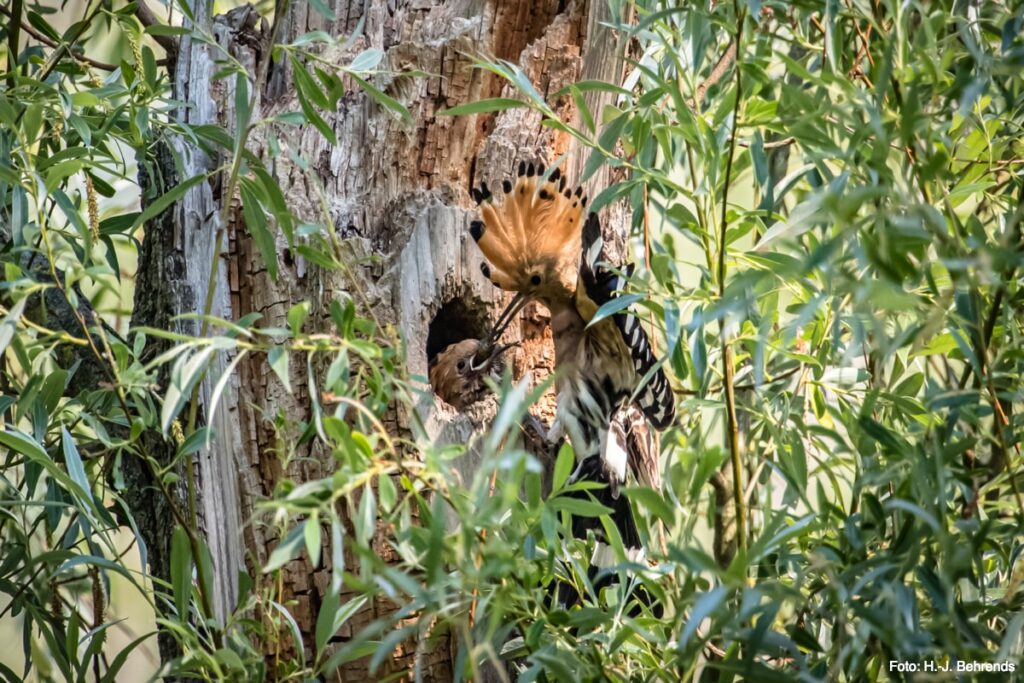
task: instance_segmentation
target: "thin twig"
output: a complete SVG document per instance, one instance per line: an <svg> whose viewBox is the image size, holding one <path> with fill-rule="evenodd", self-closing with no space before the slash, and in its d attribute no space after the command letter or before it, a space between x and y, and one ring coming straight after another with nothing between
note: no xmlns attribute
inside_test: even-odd
<svg viewBox="0 0 1024 683"><path fill-rule="evenodd" d="M727 418L728 445L730 449L733 473L733 494L736 511L736 523L737 543L740 550L746 550L746 506L744 494L741 447L736 409L732 347L723 326L722 335L722 360ZM728 199L738 127L738 120L742 91L741 69L738 63L735 69L736 89L732 123L724 181L719 237L717 269L720 299L724 300L726 289L726 261L728 214ZM738 0L734 0L734 12L737 22L733 53L738 54L746 11L740 10Z"/></svg>
<svg viewBox="0 0 1024 683"><path fill-rule="evenodd" d="M1006 283L1013 281L1017 269L1016 265L1012 265L1002 278L993 299L993 302L981 331L982 339L987 345L992 338L995 326L1001 310L1006 291ZM1024 217L1024 188L1019 194L1018 205L1009 222L1009 234L1013 235L1012 242L1016 242L1015 251L1021 251L1021 221ZM958 381L958 388L962 390L973 371L973 364L967 363Z"/></svg>
<svg viewBox="0 0 1024 683"><path fill-rule="evenodd" d="M764 142L762 146L763 150L769 150L786 147L796 142L796 137L790 136L779 140L769 141ZM751 143L746 140L742 140L737 143L740 147L749 148Z"/></svg>
<svg viewBox="0 0 1024 683"><path fill-rule="evenodd" d="M66 42L62 42L55 47L41 70L35 77L37 81L44 82L58 65L65 52L70 52L72 46L83 36L85 32L91 25L92 21L103 7L103 2L97 2L94 8L83 18L74 34ZM24 107L16 120L20 122L20 118L26 110Z"/></svg>
<svg viewBox="0 0 1024 683"><path fill-rule="evenodd" d="M1010 461L1011 455L1008 448L1004 434L1004 427L1010 427L1010 422L1004 410L997 393L990 373L985 371L986 383L994 411L1000 419L995 421L994 428L999 445L1003 452L1003 465L1018 507L1020 518L1024 520L1024 499L1018 486ZM1021 454L1020 444L1015 442L1013 446L1019 458Z"/></svg>
<svg viewBox="0 0 1024 683"><path fill-rule="evenodd" d="M56 49L59 44L35 29L29 24L15 21L13 15L16 10L8 10L0 5L0 13L11 19L12 36L14 27L20 24L21 29L44 45ZM91 58L84 55L77 55L72 53L72 57L76 60L84 63L96 68L110 72L116 70L118 66Z"/></svg>
<svg viewBox="0 0 1024 683"><path fill-rule="evenodd" d="M695 111L699 109L708 90L719 82L725 75L732 64L735 60L738 48L737 42L733 41L718 61L706 80L699 85L694 95L693 108Z"/></svg>

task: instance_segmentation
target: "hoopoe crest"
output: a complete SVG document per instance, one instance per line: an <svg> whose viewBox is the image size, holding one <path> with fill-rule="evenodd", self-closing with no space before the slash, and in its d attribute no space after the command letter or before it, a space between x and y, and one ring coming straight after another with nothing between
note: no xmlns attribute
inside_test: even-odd
<svg viewBox="0 0 1024 683"><path fill-rule="evenodd" d="M520 162L517 181L504 180L501 194L494 197L484 182L474 193L479 202L483 221L473 221L470 231L487 260L480 269L499 288L533 296L545 302L560 298L571 297L577 287L581 245L581 224L586 201L580 189L567 189L565 179L556 168L545 182L542 178L544 168Z"/></svg>
<svg viewBox="0 0 1024 683"><path fill-rule="evenodd" d="M616 296L632 273L632 266L627 266L624 277L610 270L596 266L595 244L601 235L596 214L584 215L587 199L580 188L567 188L566 179L557 168L544 180L544 167L520 162L515 182L505 179L500 194L495 196L484 182L472 194L480 205L482 221L471 222L470 231L487 261L481 263L481 271L499 288L518 293L501 317L509 319L530 299L537 299L551 307L553 303L572 303L584 323L589 323L600 306ZM647 336L637 317L627 309L617 313L600 325L614 323L631 356L637 384L647 380L635 401L656 429L665 429L675 418L674 398L668 380L653 353Z"/></svg>

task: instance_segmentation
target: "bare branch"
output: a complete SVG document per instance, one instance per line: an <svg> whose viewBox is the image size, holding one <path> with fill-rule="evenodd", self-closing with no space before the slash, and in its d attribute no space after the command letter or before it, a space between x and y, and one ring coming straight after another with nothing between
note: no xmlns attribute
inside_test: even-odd
<svg viewBox="0 0 1024 683"><path fill-rule="evenodd" d="M148 5L146 0L137 0L136 9L136 17L144 27L148 27L165 24L156 15ZM157 35L150 34L153 39L164 49L167 54L168 59L175 60L178 53L178 42L173 36Z"/></svg>
<svg viewBox="0 0 1024 683"><path fill-rule="evenodd" d="M700 107L708 90L722 80L729 68L735 60L737 52L737 42L734 40L723 54L706 80L699 85L694 96L693 108L696 110Z"/></svg>

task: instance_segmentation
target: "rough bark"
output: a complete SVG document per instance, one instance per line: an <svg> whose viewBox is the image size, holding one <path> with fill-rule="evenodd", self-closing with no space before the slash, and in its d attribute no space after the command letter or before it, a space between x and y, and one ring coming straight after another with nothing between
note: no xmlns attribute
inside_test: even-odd
<svg viewBox="0 0 1024 683"><path fill-rule="evenodd" d="M308 161L328 200L331 226L357 256L374 256L376 265L353 265L364 284L365 303L382 323L394 325L402 338L409 373L426 377L431 321L444 308L469 336L480 335L502 298L478 271L480 257L467 231L474 212L468 189L482 179L497 186L520 159L554 161L566 151L570 178L576 176L586 160L566 137L540 125L539 115L525 110L456 118L437 115L441 109L482 98L515 95L511 88L491 73L472 68L472 56L492 56L519 64L542 94L583 78L618 79L623 67L620 40L600 25L608 12L606 2L540 2L385 0L335 1L336 22L327 22L304 2L293 2L276 34L282 43L311 30L350 35L363 19L363 32L346 53L322 55L341 64L368 46L384 50L386 67L399 75L375 78L373 83L407 106L415 121L410 127L355 88L327 118L339 141L333 148L315 128L269 130L253 138L252 151L263 155L266 136L275 135ZM271 421L278 414L292 425L309 417L309 401L300 393L288 394L259 357L245 360L218 410L215 443L197 458L202 524L216 564L216 611L223 615L235 605L237 570L257 571L278 540L273 529L253 522L255 502L270 495L281 477L302 481L329 475L332 460L315 451L299 452L286 463L274 454L277 436ZM147 227L134 323L170 327L173 314L202 310L225 179L199 185L163 219ZM309 300L312 321L325 319L331 300L346 293L346 281L293 255L279 237L279 276L272 280L247 235L240 210L230 212L211 313L231 320L258 310L264 326L283 326L290 305ZM175 72L175 97L193 106L180 114L191 122L231 126L231 84L212 80L216 69L210 47L183 39ZM303 634L311 634L330 575L329 563L313 569L303 557L286 567L283 586ZM493 404L484 404L460 414L429 395L415 407L433 439L468 442L493 413ZM554 358L543 309L537 307L510 333L525 340L512 365L518 377L530 372L537 382L552 370ZM209 24L219 42L255 72L267 32L243 9ZM310 177L281 157L269 164L298 215L311 221L321 218ZM288 68L276 64L253 119L296 108ZM427 679L451 679L449 651L441 647L418 661ZM176 150L188 173L206 172L220 163L182 141ZM159 512L136 500L147 526L147 542L164 544ZM411 667L416 648L409 647L377 675ZM367 680L366 662L353 662L338 674L341 680ZM410 415L396 408L385 424L396 433L408 432ZM373 603L351 623L354 629L390 608ZM577 122L571 97L552 104L563 120ZM292 387L306 387L305 363L292 363ZM620 208L606 219L609 235L622 234ZM587 95L595 115L604 104L596 93ZM477 464L470 455L462 465L468 478ZM411 68L433 75L424 78L400 75ZM153 558L152 571L165 577L166 566ZM590 183L602 188L609 179L601 172ZM178 322L177 329L195 334L194 323ZM208 383L201 393L204 404L211 388ZM215 380L224 366L210 370Z"/></svg>
<svg viewBox="0 0 1024 683"><path fill-rule="evenodd" d="M216 182L198 184L181 201L147 225L139 261L133 323L197 336L200 325L194 320L177 318L184 313L202 313L214 246L219 207L214 193ZM216 432L215 446L198 454L196 469L200 521L215 564L213 580L214 612L222 618L232 610L238 591L238 571L246 568L239 530L243 526L237 491L236 463L242 460L236 403L226 400L211 428ZM150 467L142 461L125 462L126 498L149 550L149 567L153 576L167 580L170 576L170 541L173 522L168 501L156 493ZM219 122L213 77L216 69L209 46L185 36L174 71L174 96L190 105L179 112L180 120L196 124ZM182 138L162 149L153 167L159 177L141 177L143 188L161 193L185 179L212 171L220 161ZM176 443L157 434L147 434L142 438L148 454L163 466L175 459ZM224 268L220 268L211 314L232 319ZM161 633L160 650L164 661L178 654L172 641ZM212 33L213 23L201 23L208 14L200 1L195 10L202 31ZM225 359L219 358L210 369L210 377L217 378L225 371ZM173 490L180 508L186 509L185 491L181 485ZM167 344L152 341L146 355L157 356ZM200 399L205 407L212 388L211 381L202 385ZM225 22L219 22L219 34L226 35ZM166 369L160 384L167 385Z"/></svg>

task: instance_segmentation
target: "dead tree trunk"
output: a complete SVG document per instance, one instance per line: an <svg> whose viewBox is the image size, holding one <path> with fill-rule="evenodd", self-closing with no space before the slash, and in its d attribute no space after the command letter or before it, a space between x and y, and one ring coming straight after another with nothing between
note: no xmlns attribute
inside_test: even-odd
<svg viewBox="0 0 1024 683"><path fill-rule="evenodd" d="M321 55L342 65L366 47L383 49L389 76L373 83L406 106L414 118L411 126L354 88L326 118L337 135L338 146L331 146L315 128L265 130L255 136L249 149L260 156L271 134L309 162L313 176L304 174L283 156L268 164L297 215L312 220L321 215L314 185L324 188L333 229L357 257L374 256L374 266L356 265L377 318L399 330L410 374L426 376L428 357L452 341L482 334L501 297L479 272L479 256L467 235L474 212L468 190L482 179L498 185L520 159L550 162L569 151L565 168L573 179L586 161L568 137L541 126L539 114L524 110L455 118L437 115L442 109L483 98L515 95L496 75L472 67L473 56L495 57L518 64L542 94L584 78L619 79L623 68L621 37L601 26L609 11L604 0L516 2L496 0L333 0L336 21L326 21L303 1L295 0L281 19L276 39L283 43L316 29L341 37L363 28L348 51ZM255 576L278 540L271 529L252 522L255 502L270 495L280 477L303 481L330 474L332 460L316 452L299 453L286 468L274 453L274 415L293 425L308 418L310 406L300 393L289 395L258 357L240 363L232 388L217 411L216 441L197 458L200 519L215 561L216 612L226 614L235 604L239 568ZM202 311L221 208L226 180L219 177L197 186L145 232L134 323L197 332L194 322L170 323L175 314ZM271 280L246 232L241 210L230 212L213 294L213 315L234 320L251 312L262 312L261 326L286 326L285 316L292 303L309 301L312 320L323 319L332 299L342 294L345 283L288 250L279 237L279 276ZM184 38L173 76L174 97L191 105L179 115L192 123L232 124L233 84L214 80L216 53L210 46ZM199 26L248 67L253 78L270 32L248 6ZM297 602L294 615L304 635L312 633L331 567L312 568L303 557L286 568L285 590ZM532 311L518 332L526 342L513 363L518 375L531 371L538 382L550 371L554 357L542 310ZM435 398L416 407L431 433L440 439L464 441L489 419L487 408L459 414ZM150 497L139 496L132 501L150 548L154 575L168 577L168 524ZM274 64L252 120L297 108L287 65ZM175 150L190 174L210 171L221 163L181 139ZM426 678L451 679L449 650L441 649L426 657ZM563 120L578 123L574 102L569 97L550 103ZM340 674L341 680L367 680L366 662L352 662ZM395 409L386 426L398 434L408 429L408 415ZM292 387L306 387L305 364L292 363ZM368 605L356 625L380 615L383 605ZM415 647L406 658L389 662L391 671L410 668ZM596 115L605 104L598 93L589 93L589 106ZM195 2L197 17L208 16L212 2ZM600 172L590 182L598 190L609 182ZM622 224L622 210L604 222L613 228ZM422 78L400 75L409 69L431 74ZM200 398L205 401L213 387L205 385ZM209 372L214 382L224 367Z"/></svg>

